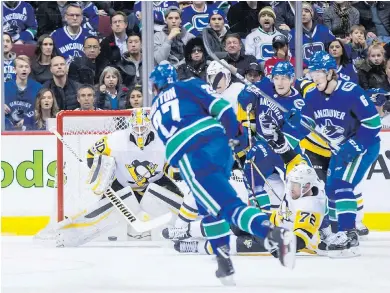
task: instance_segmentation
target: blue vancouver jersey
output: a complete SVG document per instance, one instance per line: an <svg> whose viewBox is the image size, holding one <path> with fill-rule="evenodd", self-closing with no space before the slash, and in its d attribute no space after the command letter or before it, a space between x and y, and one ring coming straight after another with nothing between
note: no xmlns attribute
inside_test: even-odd
<svg viewBox="0 0 390 293"><path fill-rule="evenodd" d="M301 127L299 125L295 127L287 123L285 123L284 114L277 106L262 96L255 93L249 88L245 86L245 89L240 93L238 97L239 109L246 109L247 105L251 103L255 111L256 123L256 130L258 135L263 136L260 124L260 117L264 114L270 115L273 119L275 123L277 123L286 137L291 147L294 149L299 146ZM288 110L294 108L298 110L301 110L305 103L301 95L295 88L291 88L292 92L289 96L282 97L277 94L274 88L274 84L267 77L254 84L264 92L271 97L272 97L284 107Z"/></svg>
<svg viewBox="0 0 390 293"><path fill-rule="evenodd" d="M218 9L218 5L212 4L211 5L205 4L205 9L201 12L196 11L192 5L184 8L182 12L182 23L185 29L190 33L196 36L199 36L204 28L208 26L209 22L210 15L212 14L212 11ZM224 21L226 25L228 22L225 16Z"/></svg>
<svg viewBox="0 0 390 293"><path fill-rule="evenodd" d="M86 5L83 5L83 19L82 26L90 35L94 35L96 36L98 31L99 25L99 19L98 10L96 6L93 2L87 2Z"/></svg>
<svg viewBox="0 0 390 293"><path fill-rule="evenodd" d="M20 40L24 41L24 42L33 40L35 38L37 31L37 22L35 17L35 13L33 7L28 3L24 1L20 1L14 8L9 8L3 1L3 32L7 32L11 35L13 42Z"/></svg>
<svg viewBox="0 0 390 293"><path fill-rule="evenodd" d="M379 132L381 128L381 123L380 118L374 105L371 100L367 97L365 92L361 87L354 83L340 79L339 80L336 88L331 95L326 95L313 88L306 93L305 104L302 110L302 118L306 119L309 123L332 142L332 145L339 145L345 142L347 139L352 138L367 148L369 146L380 141Z"/></svg>
<svg viewBox="0 0 390 293"><path fill-rule="evenodd" d="M314 28L310 34L303 32L303 48L302 46L303 54L303 58L306 60L310 60L314 53L318 51L325 51L326 45L332 41L336 39L330 30L325 25L317 24ZM295 56L295 27L289 32L289 46L292 56Z"/></svg>
<svg viewBox="0 0 390 293"><path fill-rule="evenodd" d="M164 24L165 22L164 12L168 7L173 6L179 7L179 5L177 1L153 1L153 6L154 22L158 24ZM137 17L141 14L141 1L136 1L133 8Z"/></svg>
<svg viewBox="0 0 390 293"><path fill-rule="evenodd" d="M70 64L74 58L84 56L84 46L83 48L84 41L89 35L86 30L80 28L80 32L76 36L72 37L68 30L67 26L58 29L54 31L51 35L53 39L56 46L60 52L62 56L66 59L67 64Z"/></svg>
<svg viewBox="0 0 390 293"><path fill-rule="evenodd" d="M15 67L15 63L14 59L10 60L4 60L4 82L6 82L10 80L15 80L16 76Z"/></svg>
<svg viewBox="0 0 390 293"><path fill-rule="evenodd" d="M180 81L170 85L153 98L151 114L153 126L166 147L166 157L168 162L174 166L177 166L178 162L185 153L191 148L197 147L211 140L216 131L220 134L224 129L227 136L231 138L237 134L239 126L234 112L229 102L217 96L210 86L199 79L192 78L184 81Z"/></svg>
<svg viewBox="0 0 390 293"><path fill-rule="evenodd" d="M349 64L337 66L339 67L337 69L337 74L342 78L348 81L350 81L354 83L358 83L358 77L357 72L355 66L351 63L347 63Z"/></svg>

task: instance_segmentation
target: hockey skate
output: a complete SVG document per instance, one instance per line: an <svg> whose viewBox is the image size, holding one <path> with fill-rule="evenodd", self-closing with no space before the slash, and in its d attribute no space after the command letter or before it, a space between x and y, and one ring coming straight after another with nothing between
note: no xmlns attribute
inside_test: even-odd
<svg viewBox="0 0 390 293"><path fill-rule="evenodd" d="M181 253L198 253L199 251L198 246L200 241L194 240L190 241L175 241L174 248L177 251ZM206 241L201 241L204 242Z"/></svg>
<svg viewBox="0 0 390 293"><path fill-rule="evenodd" d="M316 251L318 256L328 256L328 245L334 234L332 232L330 224L328 227L320 229L319 232L320 238L320 242Z"/></svg>
<svg viewBox="0 0 390 293"><path fill-rule="evenodd" d="M263 224L264 226L268 226L270 229L267 236L264 240L264 246L270 253L276 257L278 257L281 264L286 267L293 269L295 265L296 251L296 236L290 231L283 228L274 226L268 221L264 221Z"/></svg>
<svg viewBox="0 0 390 293"><path fill-rule="evenodd" d="M359 244L358 235L355 229L347 231L340 231L337 233L332 235L329 240L327 248L328 252L328 256L331 258L348 258L358 256L360 255L359 250Z"/></svg>
<svg viewBox="0 0 390 293"><path fill-rule="evenodd" d="M216 272L216 277L220 280L223 285L228 286L236 286L233 276L235 272L233 266L232 262L229 255L229 250L227 246L226 245L221 247L217 248L218 252L216 257L218 265L218 268Z"/></svg>
<svg viewBox="0 0 390 293"><path fill-rule="evenodd" d="M364 225L362 221L358 221L360 222L356 222L355 227L356 225L357 234L358 234L360 239L365 239L368 238L364 236L367 236L369 233L369 229Z"/></svg>
<svg viewBox="0 0 390 293"><path fill-rule="evenodd" d="M189 231L190 229L190 225L182 227L175 228L177 227L172 227L164 228L161 233L162 233L162 237L168 240L183 240L187 239L191 237L191 235Z"/></svg>

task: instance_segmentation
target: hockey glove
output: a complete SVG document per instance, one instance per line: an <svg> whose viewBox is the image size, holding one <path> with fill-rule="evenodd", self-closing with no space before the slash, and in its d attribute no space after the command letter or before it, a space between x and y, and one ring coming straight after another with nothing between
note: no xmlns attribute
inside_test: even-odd
<svg viewBox="0 0 390 293"><path fill-rule="evenodd" d="M347 164L350 162L360 154L364 152L364 147L358 142L351 138L341 145L340 149L337 154L337 157L345 163Z"/></svg>
<svg viewBox="0 0 390 293"><path fill-rule="evenodd" d="M264 114L260 119L260 124L263 135L263 136L266 140L275 153L282 154L290 150L290 147L285 138L281 130L277 124L274 121L272 117L266 114Z"/></svg>

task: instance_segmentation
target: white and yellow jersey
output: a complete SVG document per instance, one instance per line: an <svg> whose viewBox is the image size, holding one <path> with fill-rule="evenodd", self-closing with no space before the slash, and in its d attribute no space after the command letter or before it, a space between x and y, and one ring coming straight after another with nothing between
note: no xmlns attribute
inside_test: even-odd
<svg viewBox="0 0 390 293"><path fill-rule="evenodd" d="M327 198L324 190L319 190L318 194L314 196L305 196L298 199L294 200L288 195L285 196L278 210L271 215L271 220L276 226L283 227L292 231L298 238L298 242L304 243L304 247L308 249L313 250L317 248L319 241L319 237L318 232L324 217L327 211Z"/></svg>
<svg viewBox="0 0 390 293"><path fill-rule="evenodd" d="M130 141L131 127L127 129L118 131L103 137L94 144L88 151L87 158L89 159L93 158L95 154L102 154L114 157L116 162L116 171L115 176L119 183L124 187L129 186L136 191L144 190L148 184L156 181L162 177L164 173L163 171L165 162L165 149L163 144L156 133L152 129L150 135L155 137L141 150L134 142Z"/></svg>

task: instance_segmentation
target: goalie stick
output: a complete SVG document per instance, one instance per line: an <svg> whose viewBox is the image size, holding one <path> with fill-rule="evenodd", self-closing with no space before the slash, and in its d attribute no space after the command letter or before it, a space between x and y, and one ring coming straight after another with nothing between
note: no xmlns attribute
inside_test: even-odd
<svg viewBox="0 0 390 293"><path fill-rule="evenodd" d="M267 99L267 100L275 105L282 111L286 113L290 112L278 102L272 98L264 92L259 88L253 84L240 74L238 72L234 72L231 68L222 62L221 61L210 48L206 35L207 34L203 34L202 38L206 50L209 56L214 60L227 69L236 77L251 89L255 94L260 95ZM337 151L340 149L338 145L334 145L328 138L304 121L301 118L300 124L309 131L314 133L330 145Z"/></svg>
<svg viewBox="0 0 390 293"><path fill-rule="evenodd" d="M136 231L140 233L144 232L149 231L169 222L171 218L172 214L168 213L154 219L150 220L146 222L142 221L136 217L134 213L126 206L122 200L110 186L104 194L110 201L113 205L123 216L126 220L129 225L133 227ZM88 168L86 162L82 159L79 156L71 146L67 143L59 132L54 128L49 129L57 138L72 154L85 168Z"/></svg>

